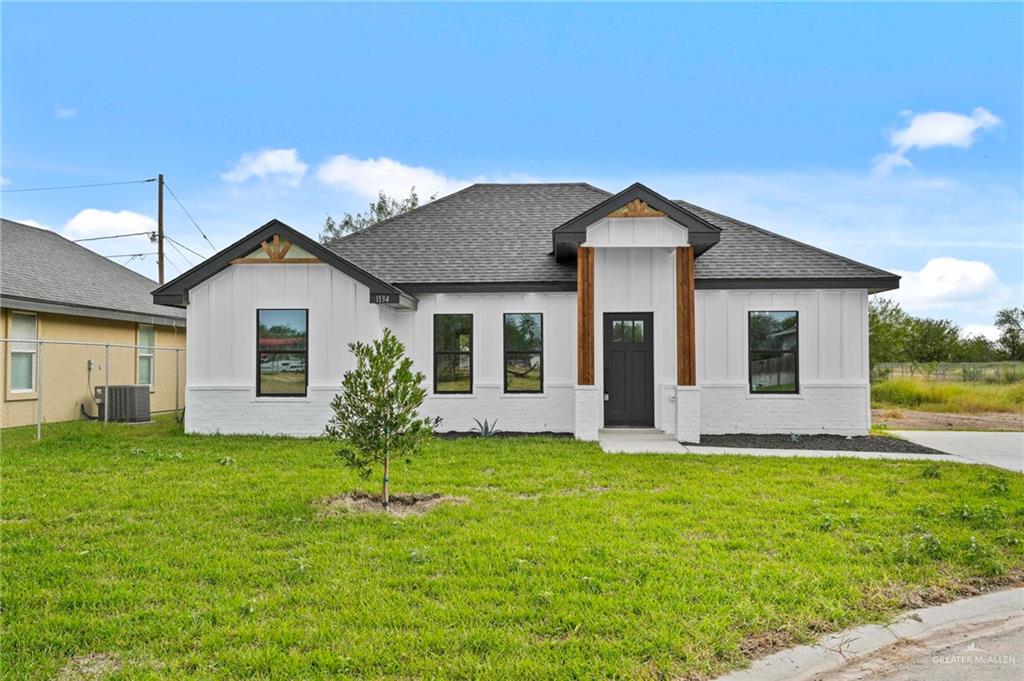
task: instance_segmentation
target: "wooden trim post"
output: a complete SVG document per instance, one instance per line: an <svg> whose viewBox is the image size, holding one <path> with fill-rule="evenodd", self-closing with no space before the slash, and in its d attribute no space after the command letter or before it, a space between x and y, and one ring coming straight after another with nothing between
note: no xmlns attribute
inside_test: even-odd
<svg viewBox="0 0 1024 681"><path fill-rule="evenodd" d="M594 248L578 246L577 259L578 336L577 358L578 366L577 385L595 385L594 344Z"/></svg>
<svg viewBox="0 0 1024 681"><path fill-rule="evenodd" d="M677 385L696 386L695 324L694 263L694 255L692 246L676 248L676 316L677 338Z"/></svg>

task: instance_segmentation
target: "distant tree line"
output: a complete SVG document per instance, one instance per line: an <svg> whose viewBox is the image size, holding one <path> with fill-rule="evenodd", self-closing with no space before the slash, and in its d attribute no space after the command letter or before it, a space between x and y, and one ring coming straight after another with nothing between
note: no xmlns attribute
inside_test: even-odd
<svg viewBox="0 0 1024 681"><path fill-rule="evenodd" d="M1001 335L994 341L980 335L967 335L951 320L916 317L907 313L894 301L877 297L869 302L870 365L887 362L957 362L1024 361L1024 307L1007 308L997 311L994 322Z"/></svg>
<svg viewBox="0 0 1024 681"><path fill-rule="evenodd" d="M341 218L336 220L329 214L325 218L319 238L320 242L326 244L334 240L365 229L378 223L422 206L421 200L414 187L411 187L409 196L403 199L397 199L388 195L384 191L379 191L377 200L370 204L366 212L353 214L345 212ZM436 193L427 198L426 203L434 201L437 197Z"/></svg>

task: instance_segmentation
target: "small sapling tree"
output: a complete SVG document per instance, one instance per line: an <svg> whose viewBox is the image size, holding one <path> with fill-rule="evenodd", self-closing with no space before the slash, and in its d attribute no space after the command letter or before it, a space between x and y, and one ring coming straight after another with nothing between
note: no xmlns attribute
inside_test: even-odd
<svg viewBox="0 0 1024 681"><path fill-rule="evenodd" d="M405 347L389 329L385 329L382 338L369 343L356 342L348 345L357 362L355 368L345 373L342 382L343 391L334 397L331 405L334 413L326 428L326 435L342 442L338 454L350 466L359 470L362 475L369 476L375 464L383 466L382 501L385 511L390 511L389 484L390 464L393 457L406 457L416 453L435 428L436 420L420 417L418 410L425 397L424 374L412 371L412 359L405 356Z"/></svg>

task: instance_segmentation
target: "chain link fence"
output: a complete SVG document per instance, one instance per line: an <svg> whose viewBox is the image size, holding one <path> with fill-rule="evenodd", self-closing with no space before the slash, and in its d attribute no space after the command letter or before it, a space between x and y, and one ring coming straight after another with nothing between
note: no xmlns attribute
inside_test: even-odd
<svg viewBox="0 0 1024 681"><path fill-rule="evenodd" d="M117 344L97 342L45 340L18 340L3 338L3 400L0 404L0 423L3 438L42 438L49 434L68 429L68 425L83 421L132 423L147 422L159 414L183 415L186 353L184 348Z"/></svg>
<svg viewBox="0 0 1024 681"><path fill-rule="evenodd" d="M871 372L873 381L904 377L917 377L935 381L986 383L1000 384L1024 381L1024 362L1005 361L1007 362L923 362L879 363L873 366Z"/></svg>

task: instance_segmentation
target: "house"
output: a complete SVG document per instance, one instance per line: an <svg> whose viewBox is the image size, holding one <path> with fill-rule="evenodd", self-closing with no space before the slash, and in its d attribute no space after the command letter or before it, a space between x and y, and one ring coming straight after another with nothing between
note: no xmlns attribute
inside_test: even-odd
<svg viewBox="0 0 1024 681"><path fill-rule="evenodd" d="M192 432L319 434L329 417L329 402L353 361L346 344L375 338L389 326L430 382L423 413L443 418L442 430L469 431L475 418L497 420L504 431L572 433L580 439L595 440L601 428L617 426L655 428L693 442L703 433L868 433L869 419L867 295L896 288L899 277L682 201L672 201L637 183L614 195L586 184L477 184L324 247L275 219L153 293L156 303L186 307L189 327L186 429Z"/></svg>
<svg viewBox="0 0 1024 681"><path fill-rule="evenodd" d="M91 388L107 379L105 344L111 344L109 376L110 384L150 384L151 411L172 410L184 397L177 395L175 358L161 351L126 346L181 348L177 372L185 371L185 315L178 309L153 304L151 292L158 284L51 231L4 219L0 223L0 319L4 339L4 359L0 371L4 387L0 423L4 427L36 423L38 397L43 396L41 416L47 422L81 419L83 405L92 416L98 412L91 399ZM44 345L42 354L33 340L62 341Z"/></svg>

